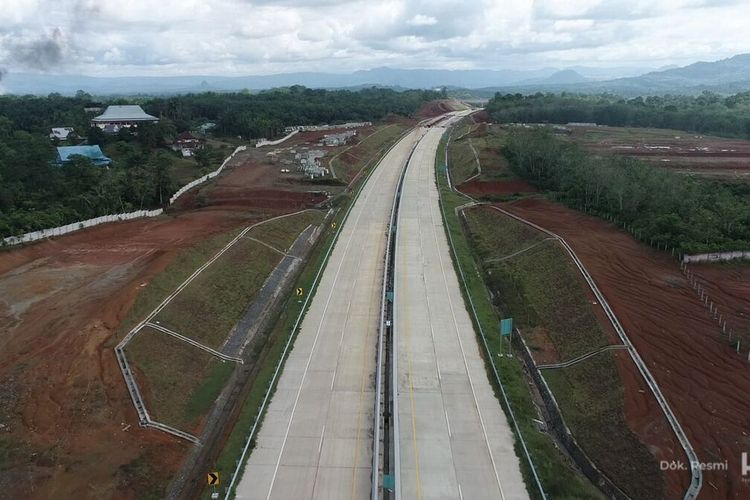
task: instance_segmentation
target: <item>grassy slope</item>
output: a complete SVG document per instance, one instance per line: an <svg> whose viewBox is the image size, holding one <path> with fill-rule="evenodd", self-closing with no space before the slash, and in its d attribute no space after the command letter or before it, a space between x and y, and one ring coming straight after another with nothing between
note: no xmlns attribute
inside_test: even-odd
<svg viewBox="0 0 750 500"><path fill-rule="evenodd" d="M180 333L215 347L222 343L272 269L270 262L280 260L280 254L249 239L243 239L224 254L178 295L157 317L161 324L174 328ZM211 355L168 336L145 328L126 348L130 362L145 376L144 385L150 393L149 407L156 419L177 427L193 429L210 408L234 368L234 364L222 362ZM228 234L222 235L182 253L166 271L160 274L140 296L135 307L139 315L129 314L127 324L131 326L142 318L191 273L236 235L237 230ZM247 234L285 249L290 246L299 233L311 224L319 224L324 217L321 211L309 211L264 224L253 229Z"/></svg>
<svg viewBox="0 0 750 500"><path fill-rule="evenodd" d="M543 240L544 235L488 207L479 207L465 212L467 225L477 253L483 264L488 285L495 295L495 304L502 311L514 312L517 326L524 330L542 326L547 332L561 356L561 361L569 360L608 343L607 338L592 311L587 297L572 265L554 241L545 241L525 252L503 261L496 261L491 259L509 255ZM524 241L520 235L527 235L528 239Z"/></svg>
<svg viewBox="0 0 750 500"><path fill-rule="evenodd" d="M280 254L254 241L243 238L206 269L184 289L154 318L162 325L212 348L217 349L222 345L230 331L260 288L268 275L282 258Z"/></svg>
<svg viewBox="0 0 750 500"><path fill-rule="evenodd" d="M312 223L319 223L322 219L322 212L311 211L269 222L254 228L204 271L192 282L163 310L156 317L163 325L215 349L222 345L231 329L260 289L267 277L283 257L280 253L249 238L254 238L283 251L291 245L302 230Z"/></svg>
<svg viewBox="0 0 750 500"><path fill-rule="evenodd" d="M478 173L477 161L471 146L476 150L482 170L481 175L475 179L484 181L499 180L508 180L517 178L510 170L501 152L505 139L505 130L497 126L488 126L483 133L479 133L482 125L473 123L468 117L462 121L453 132L449 152L449 161L452 183L458 185Z"/></svg>
<svg viewBox="0 0 750 500"><path fill-rule="evenodd" d="M144 328L128 345L125 352L139 374L139 384L143 387L148 387L148 409L156 420L181 429L197 432L201 417L207 413L235 366L234 363L223 362L208 353L155 330Z"/></svg>

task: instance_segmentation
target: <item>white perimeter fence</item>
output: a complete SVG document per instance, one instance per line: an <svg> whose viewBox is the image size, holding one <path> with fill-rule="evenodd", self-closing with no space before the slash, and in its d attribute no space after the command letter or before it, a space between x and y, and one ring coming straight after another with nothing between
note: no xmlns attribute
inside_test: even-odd
<svg viewBox="0 0 750 500"><path fill-rule="evenodd" d="M750 251L731 251L727 252L720 252L690 255L683 255L682 261L685 263L694 262L709 262L726 261L738 259L750 259Z"/></svg>
<svg viewBox="0 0 750 500"><path fill-rule="evenodd" d="M7 237L3 239L0 246L9 246L36 241L42 239L55 236L59 236L90 227L105 223L129 220L145 217L154 217L162 214L164 210L160 208L155 210L142 210L126 213L110 215L106 215L57 227L30 232L18 237ZM218 169L203 176L189 183L181 188L170 198L169 203L171 205L183 194L194 187L208 181L220 174L223 169L227 164L237 153L245 150L247 146L238 146L230 156L226 158Z"/></svg>
<svg viewBox="0 0 750 500"><path fill-rule="evenodd" d="M273 146L278 145L282 143L298 133L300 130L295 130L280 139L274 141L270 141L266 139L259 139L255 146L257 148L265 146Z"/></svg>

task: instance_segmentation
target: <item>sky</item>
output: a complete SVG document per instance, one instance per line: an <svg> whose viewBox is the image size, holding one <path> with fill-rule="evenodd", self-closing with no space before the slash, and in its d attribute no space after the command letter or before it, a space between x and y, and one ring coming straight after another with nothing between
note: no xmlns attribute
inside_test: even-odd
<svg viewBox="0 0 750 500"><path fill-rule="evenodd" d="M84 74L98 76L150 75L253 75L305 71L347 72L378 67L454 69L530 69L577 66L653 68L721 59L750 51L750 0L387 0L381 1L297 0L0 0L0 71Z"/></svg>

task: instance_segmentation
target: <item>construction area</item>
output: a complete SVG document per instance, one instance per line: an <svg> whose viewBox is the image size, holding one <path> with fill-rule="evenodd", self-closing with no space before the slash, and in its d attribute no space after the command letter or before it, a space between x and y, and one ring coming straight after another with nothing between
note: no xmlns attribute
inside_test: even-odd
<svg viewBox="0 0 750 500"><path fill-rule="evenodd" d="M681 131L663 129L596 126L581 126L579 127L558 127L558 132L564 134L597 154L625 156L644 160L660 167L687 174L731 181L750 182L750 141L746 140L721 138Z"/></svg>
<svg viewBox="0 0 750 500"><path fill-rule="evenodd" d="M194 280L131 339L124 351L151 418L198 437L215 411L213 404L229 374L239 363L219 357L207 348L233 358L242 347L251 356L254 346L225 343L238 318L247 312L248 302L235 301L230 310L214 309L218 323L207 322L197 306L189 306L186 300L198 297L200 286L218 298L229 292L251 302L278 264L298 234L321 219L338 196L348 195L346 180L309 181L300 173L286 174L266 155L272 147L251 148L237 155L217 179L188 192L164 216L103 225L0 253L0 327L5 333L0 340L0 449L4 458L0 486L9 497L31 491L35 497L161 497L194 445L188 440L138 425L140 420L122 373L114 348L175 289L245 229L272 217L305 210L316 217L292 225L257 227ZM369 140L363 128L344 145L327 148L330 155L338 154L347 179L356 177L373 155L385 150L409 123L403 120L371 127ZM290 146L315 148L327 131L297 133ZM242 283L226 266L245 265ZM167 352L169 356L154 356L154 352ZM217 281L228 280L223 287Z"/></svg>

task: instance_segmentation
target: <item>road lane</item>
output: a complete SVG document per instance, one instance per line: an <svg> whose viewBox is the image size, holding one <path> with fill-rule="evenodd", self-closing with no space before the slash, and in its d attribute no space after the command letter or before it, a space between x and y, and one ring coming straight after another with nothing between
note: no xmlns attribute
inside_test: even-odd
<svg viewBox="0 0 750 500"><path fill-rule="evenodd" d="M401 170L421 132L416 129L399 142L384 158L363 189L342 229L280 378L253 451L237 488L237 499L337 499L368 498L370 493L376 348L387 229L393 198Z"/></svg>
<svg viewBox="0 0 750 500"><path fill-rule="evenodd" d="M470 318L464 304L443 227L435 178L435 156L443 128L430 128L415 150L405 178L398 220L398 239L396 248L395 331L398 365L398 403L401 499L507 499L528 498L513 445L512 432L489 383Z"/></svg>

